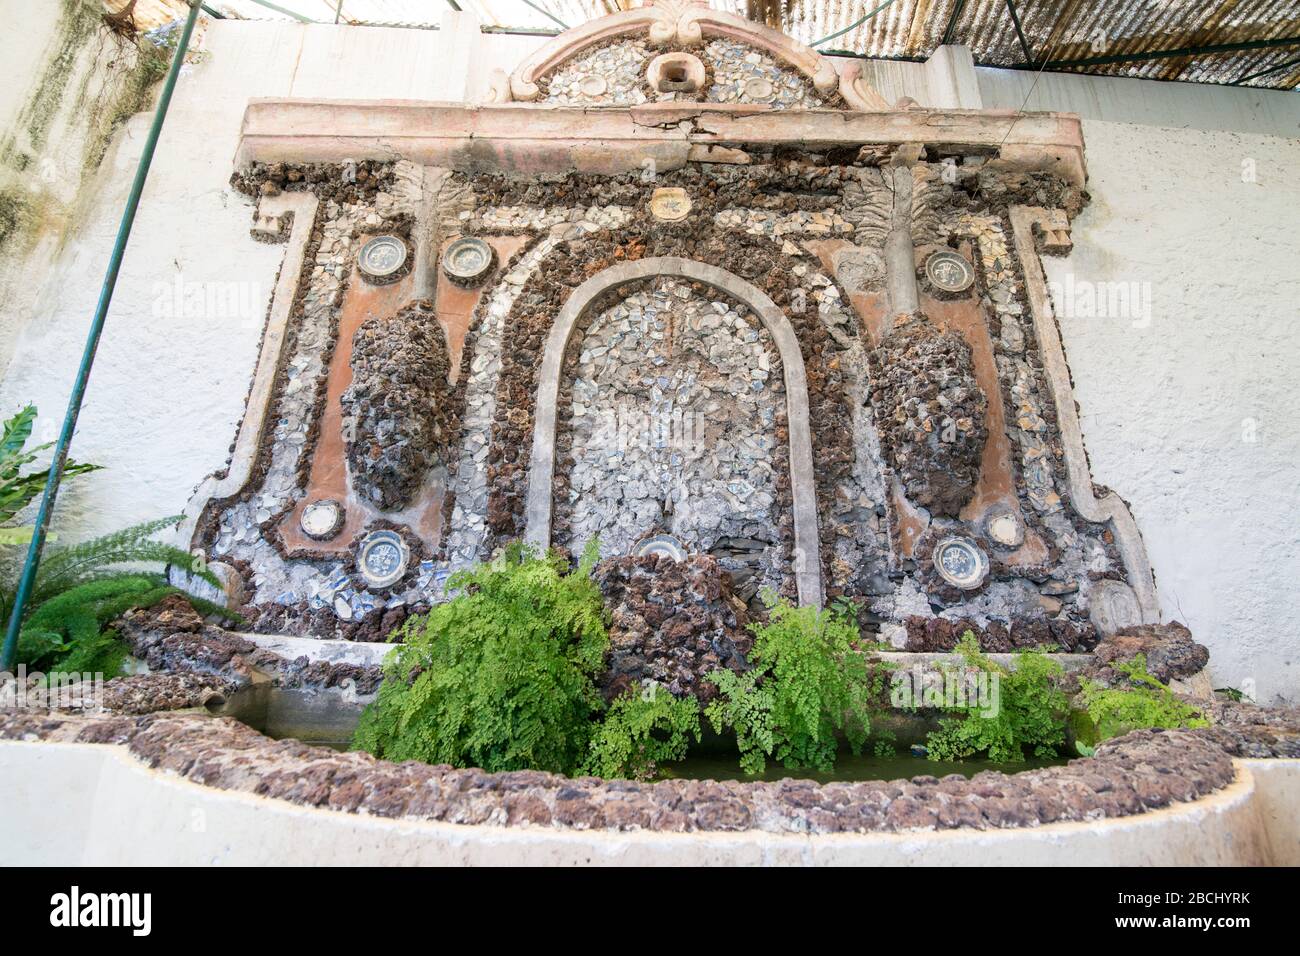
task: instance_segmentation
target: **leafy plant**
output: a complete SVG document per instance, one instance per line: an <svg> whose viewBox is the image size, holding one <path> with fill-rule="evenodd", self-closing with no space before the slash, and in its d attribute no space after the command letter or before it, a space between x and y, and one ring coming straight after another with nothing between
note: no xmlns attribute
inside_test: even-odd
<svg viewBox="0 0 1300 956"><path fill-rule="evenodd" d="M606 778L651 779L661 762L684 759L691 737L700 740L699 706L694 698L678 698L654 684L643 687L635 686L613 702L592 737L583 773Z"/></svg>
<svg viewBox="0 0 1300 956"><path fill-rule="evenodd" d="M751 660L757 671L738 676L719 669L708 676L721 693L705 712L716 731L732 727L741 751L741 767L747 773L761 772L772 755L789 769L809 768L826 771L833 769L839 734L843 734L855 754L860 752L870 732L871 678L865 656L853 646L858 628L832 612L778 602L772 604L769 623L750 625L756 638Z"/></svg>
<svg viewBox="0 0 1300 956"><path fill-rule="evenodd" d="M1130 662L1113 664L1114 668L1127 676L1136 686L1124 688L1106 688L1086 678L1080 680L1086 721L1076 718L1073 722L1076 738L1087 748L1095 747L1097 743L1139 728L1207 727L1209 723L1202 711L1178 698L1170 689L1147 671L1145 656L1139 654Z"/></svg>
<svg viewBox="0 0 1300 956"><path fill-rule="evenodd" d="M720 734L729 728L735 733L740 756L740 767L744 773L754 775L762 773L776 745L776 734L772 725L773 693L770 683L759 687L760 672L752 669L741 674L725 669L717 669L708 674L707 679L719 688L719 695L706 707L705 714L715 732Z"/></svg>
<svg viewBox="0 0 1300 956"><path fill-rule="evenodd" d="M37 408L30 404L4 423L0 437L0 525L9 525L43 490L49 476L49 467L36 471L22 471L54 443L45 443L29 449L25 447L31 435L37 415ZM100 466L67 460L63 473L64 479L99 469ZM7 529L2 543L15 544L30 540L31 529Z"/></svg>
<svg viewBox="0 0 1300 956"><path fill-rule="evenodd" d="M891 730L874 730L872 734L872 753L879 758L897 756L897 735Z"/></svg>
<svg viewBox="0 0 1300 956"><path fill-rule="evenodd" d="M1064 723L1068 699L1057 683L1064 673L1062 666L1040 650L1017 652L1014 669L1004 668L980 652L977 639L971 631L966 631L956 649L963 661L964 671L987 676L992 692L992 705L966 695L964 700L945 709L956 716L943 718L940 729L927 736L927 753L930 760L960 760L986 752L991 761L1018 762L1025 760L1025 749L1030 747L1036 757L1055 756L1064 742ZM962 674L953 668L952 677L959 680Z"/></svg>
<svg viewBox="0 0 1300 956"><path fill-rule="evenodd" d="M107 677L118 673L128 648L105 625L131 608L152 606L168 596L182 592L168 583L162 571L141 570L139 566L181 564L192 568L193 557L182 549L152 539L155 533L180 520L175 516L138 525L73 546L49 549L40 565L19 636L17 660L33 668L73 672L102 671ZM186 598L203 614L216 613L238 622L238 616L216 605L186 594ZM12 606L15 583L11 580L0 588L0 600L6 620ZM195 576L218 588L221 582L207 568L192 569Z"/></svg>
<svg viewBox="0 0 1300 956"><path fill-rule="evenodd" d="M412 759L495 770L538 769L571 774L588 756L593 717L603 705L593 682L609 644L600 592L589 575L597 557L593 541L576 570L566 574L563 560L552 553L541 558L514 544L496 561L452 576L447 584L463 593L398 629L403 642L385 663L385 679L375 700L364 712L352 746L392 760Z"/></svg>

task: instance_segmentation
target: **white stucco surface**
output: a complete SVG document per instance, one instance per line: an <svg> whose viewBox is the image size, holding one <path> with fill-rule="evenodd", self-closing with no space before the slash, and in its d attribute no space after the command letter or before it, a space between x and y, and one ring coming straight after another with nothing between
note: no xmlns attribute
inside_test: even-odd
<svg viewBox="0 0 1300 956"><path fill-rule="evenodd" d="M1058 283L1136 282L1149 292L1150 315L1107 320L1067 311L1060 318L1095 478L1129 500L1153 561L1166 617L1181 618L1210 649L1215 687L1253 680L1259 700L1300 699L1300 425L1288 400L1300 373L1300 352L1292 341L1300 289L1300 98L1293 94L1049 75L1035 87L1029 108L1079 110L1084 116L1092 203L1075 225L1073 256L1048 264L1048 279ZM224 465L256 359L260 329L283 249L250 241L251 204L227 185L244 109L250 97L457 99L482 97L492 67L510 67L542 40L532 37L480 35L467 19L449 16L440 31L229 21L209 23L203 35L204 61L187 67L179 83L127 255L73 448L74 457L107 465L107 471L69 483L60 500L55 532L77 538L179 511L200 479ZM20 306L0 301L0 357L14 353L0 384L0 413L36 401L46 439L60 419L149 118L141 114L123 130L99 174L100 187L51 267L32 259L20 266L26 293ZM963 102L978 90L986 107L1019 107L1033 82L1026 75L976 69L959 81ZM919 64L892 64L876 70L889 99L910 94L926 106L935 72ZM226 299L223 308L185 309L186 295ZM1241 181L1246 159L1254 162L1254 182ZM1256 441L1242 440L1253 420Z"/></svg>
<svg viewBox="0 0 1300 956"><path fill-rule="evenodd" d="M1300 356L1295 336L1300 304L1300 140L1220 131L1180 130L1085 120L1091 202L1074 224L1075 251L1068 259L1046 261L1095 482L1114 488L1129 502L1148 549L1166 618L1180 619L1210 648L1213 685L1252 689L1261 701L1300 700L1300 425L1293 411ZM1114 317L1090 314L1088 291L1107 297L1125 283L1138 306ZM1243 163L1254 162L1254 181L1243 181Z"/></svg>
<svg viewBox="0 0 1300 956"><path fill-rule="evenodd" d="M244 108L250 98L264 96L389 99L462 99L484 95L492 66L512 64L536 38L485 36L475 57L461 56L462 70L450 70L443 49L459 35L454 31L306 26L291 23L212 21L202 33L203 61L183 68L130 240L73 445L73 457L103 465L107 469L63 487L54 532L66 539L87 537L181 511L196 484L226 462L257 356L260 332L284 247L255 243L249 237L253 205L228 185ZM98 184L78 226L50 265L33 257L13 268L34 301L0 305L0 356L13 353L0 385L0 413L8 415L30 401L40 408L37 437L47 441L56 436L151 115L139 114L122 131L100 170Z"/></svg>

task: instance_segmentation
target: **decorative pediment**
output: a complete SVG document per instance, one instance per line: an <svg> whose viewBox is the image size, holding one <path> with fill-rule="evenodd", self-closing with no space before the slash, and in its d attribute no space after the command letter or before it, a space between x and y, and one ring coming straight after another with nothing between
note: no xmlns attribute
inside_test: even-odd
<svg viewBox="0 0 1300 956"><path fill-rule="evenodd" d="M711 9L704 0L655 0L649 5L594 20L558 35L527 58L508 76L499 70L493 81L492 102L533 102L564 106L632 106L656 100L756 104L778 109L831 108L857 110L879 110L889 108L881 96L864 81L856 64L842 77L830 59L786 35L732 13Z"/></svg>

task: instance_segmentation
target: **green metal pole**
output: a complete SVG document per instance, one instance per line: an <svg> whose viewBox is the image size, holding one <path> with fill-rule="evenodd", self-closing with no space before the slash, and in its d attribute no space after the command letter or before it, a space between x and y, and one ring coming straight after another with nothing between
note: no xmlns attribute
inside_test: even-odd
<svg viewBox="0 0 1300 956"><path fill-rule="evenodd" d="M71 441L133 223L157 143L201 6L198 0L191 0L189 13L161 93L122 217L83 354L54 453L8 625L0 658L0 670L8 671L12 667L25 606L32 590L38 569L40 558Z"/></svg>
<svg viewBox="0 0 1300 956"><path fill-rule="evenodd" d="M814 41L809 46L814 47L818 46L830 40L835 39L857 28L891 5L896 0L887 0L856 21L836 32Z"/></svg>

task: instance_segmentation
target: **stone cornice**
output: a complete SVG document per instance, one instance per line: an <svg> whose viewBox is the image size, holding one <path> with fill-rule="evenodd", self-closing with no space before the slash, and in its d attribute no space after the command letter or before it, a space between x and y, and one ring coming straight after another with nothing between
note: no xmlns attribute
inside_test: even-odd
<svg viewBox="0 0 1300 956"><path fill-rule="evenodd" d="M960 148L991 154L1008 169L1049 171L1080 188L1086 179L1081 124L1076 114L1014 112L1009 110L774 111L762 106L666 103L626 108L570 108L512 103L476 105L397 100L357 101L254 98L246 109L236 161L238 168L253 162L330 162L403 159L470 172L495 172L547 176L575 171L608 174L645 170L650 161L659 172L684 165L690 146L709 145L828 147L866 145Z"/></svg>

